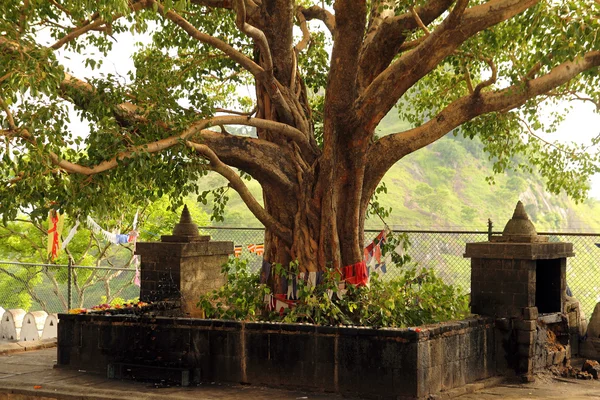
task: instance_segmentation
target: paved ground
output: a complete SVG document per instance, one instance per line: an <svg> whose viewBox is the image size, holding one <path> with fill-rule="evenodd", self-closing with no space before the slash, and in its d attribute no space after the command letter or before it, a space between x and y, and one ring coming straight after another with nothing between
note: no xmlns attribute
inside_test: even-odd
<svg viewBox="0 0 600 400"><path fill-rule="evenodd" d="M50 348L30 351L31 345L27 351L3 353L3 346L0 342L0 400L11 399L33 399L48 400L52 399L127 400L142 399L155 400L162 399L187 400L192 399L215 400L276 400L308 399L312 400L331 399L349 399L334 394L279 390L252 386L207 384L189 388L173 387L159 387L146 383L127 381L108 380L105 377L80 371L53 368L56 361L56 348ZM542 399L580 400L600 399L600 382L555 378L549 375L537 376L536 382L530 384L506 383L458 397L459 400Z"/></svg>
<svg viewBox="0 0 600 400"><path fill-rule="evenodd" d="M30 397L13 397L30 399L37 395L45 400L56 399L105 399L126 400L141 399L156 400L161 399L187 400L191 399L214 400L277 400L308 399L312 400L333 399L344 399L340 396L323 393L310 393L241 385L228 385L208 384L188 388L174 387L159 387L146 383L127 381L109 380L105 377L80 371L53 368L56 361L56 348L32 351L16 352L0 355L0 400L12 397L3 397L3 393L19 394Z"/></svg>
<svg viewBox="0 0 600 400"><path fill-rule="evenodd" d="M556 378L549 375L538 376L537 375L536 382L529 384L507 383L494 387L484 389L475 393L464 395L457 398L457 400L514 400L537 399L583 400L600 399L600 381L586 381L571 379Z"/></svg>

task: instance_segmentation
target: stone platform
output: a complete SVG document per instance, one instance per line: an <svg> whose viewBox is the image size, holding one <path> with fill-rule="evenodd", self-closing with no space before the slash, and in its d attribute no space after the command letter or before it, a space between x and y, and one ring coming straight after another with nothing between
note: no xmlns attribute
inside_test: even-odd
<svg viewBox="0 0 600 400"><path fill-rule="evenodd" d="M422 399L498 375L495 355L500 351L493 319L481 317L404 329L381 329L350 327L318 326L307 324L259 323L185 318L115 315L64 315L60 314L57 363L62 367L107 374L126 364L141 371L144 367L165 369L165 374L180 371L179 380L194 382L227 382L332 392L381 399Z"/></svg>

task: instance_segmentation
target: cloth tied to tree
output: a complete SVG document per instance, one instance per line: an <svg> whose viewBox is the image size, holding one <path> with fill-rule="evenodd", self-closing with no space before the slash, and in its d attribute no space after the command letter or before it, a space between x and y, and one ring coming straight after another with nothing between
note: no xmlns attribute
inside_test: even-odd
<svg viewBox="0 0 600 400"><path fill-rule="evenodd" d="M364 260L359 262L342 268L343 276L346 282L346 283L355 285L360 286L365 286L368 282L368 275L367 270L366 263Z"/></svg>
<svg viewBox="0 0 600 400"><path fill-rule="evenodd" d="M56 259L61 248L60 238L63 227L64 221L64 215L60 215L60 213L52 209L49 214L48 221L48 240L47 253L50 257L51 261L52 260Z"/></svg>

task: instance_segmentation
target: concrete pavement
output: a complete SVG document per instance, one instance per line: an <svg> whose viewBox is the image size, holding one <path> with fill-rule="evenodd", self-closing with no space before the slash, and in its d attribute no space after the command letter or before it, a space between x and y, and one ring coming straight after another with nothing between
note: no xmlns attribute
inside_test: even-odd
<svg viewBox="0 0 600 400"><path fill-rule="evenodd" d="M333 399L343 399L344 397L330 393L315 393L283 390L245 385L206 384L188 387L164 386L141 382L110 380L103 376L75 370L53 368L56 361L56 348L35 351L15 352L0 356L0 400L60 399L119 400L145 399L150 400L166 399L183 400L195 399L212 400L277 400L308 399L312 400Z"/></svg>
<svg viewBox="0 0 600 400"><path fill-rule="evenodd" d="M301 399L314 400L331 399L338 400L351 398L329 393L320 393L284 390L246 385L206 384L188 387L166 386L127 380L108 380L106 377L81 371L53 368L56 361L56 348L46 348L52 343L37 343L38 351L31 342L18 345L20 352L13 342L7 347L6 342L0 342L0 400L49 400L53 399L80 400L128 400L141 399L154 400L163 399L186 400L192 399L215 400L296 400ZM485 387L484 383L477 383L461 390L454 390L436 397L441 399L459 396L459 400L469 400L530 399L583 400L600 399L600 382L557 378L547 374L538 375L535 383L525 384L507 382L503 383L498 379L487 381L487 385L494 384L494 387Z"/></svg>

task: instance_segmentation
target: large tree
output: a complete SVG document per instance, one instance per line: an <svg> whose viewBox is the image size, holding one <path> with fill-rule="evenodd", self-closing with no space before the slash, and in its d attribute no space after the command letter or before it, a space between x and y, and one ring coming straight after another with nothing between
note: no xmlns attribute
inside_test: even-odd
<svg viewBox="0 0 600 400"><path fill-rule="evenodd" d="M3 144L0 195L2 217L9 220L21 207L43 215L53 206L73 215L116 208L124 196L153 199L168 193L176 198L197 190L198 177L210 170L223 175L265 227L266 259L284 264L297 259L301 269L309 271L351 265L363 259L363 227L370 199L387 170L402 158L453 131L481 137L499 172L508 167L512 156L521 153L548 176L551 191L565 190L576 198L584 195L588 173L596 172L596 157L583 149L551 144L537 137L540 127L552 132L556 118L548 122L537 115L540 104L557 100L598 101L598 67L600 63L599 4L590 0L334 0L3 0L0 6L0 97ZM92 78L76 77L58 62L68 54L81 53L89 70L96 68L114 41L132 34L152 36L132 54L135 67L128 76L106 74ZM380 120L394 107L414 128L379 138L375 133ZM258 180L263 189L264 205L255 199L243 181L250 177ZM67 120L75 115L89 125L89 133L73 132ZM232 133L229 124L256 128L257 137ZM254 96L246 96L240 87L254 86Z"/></svg>

